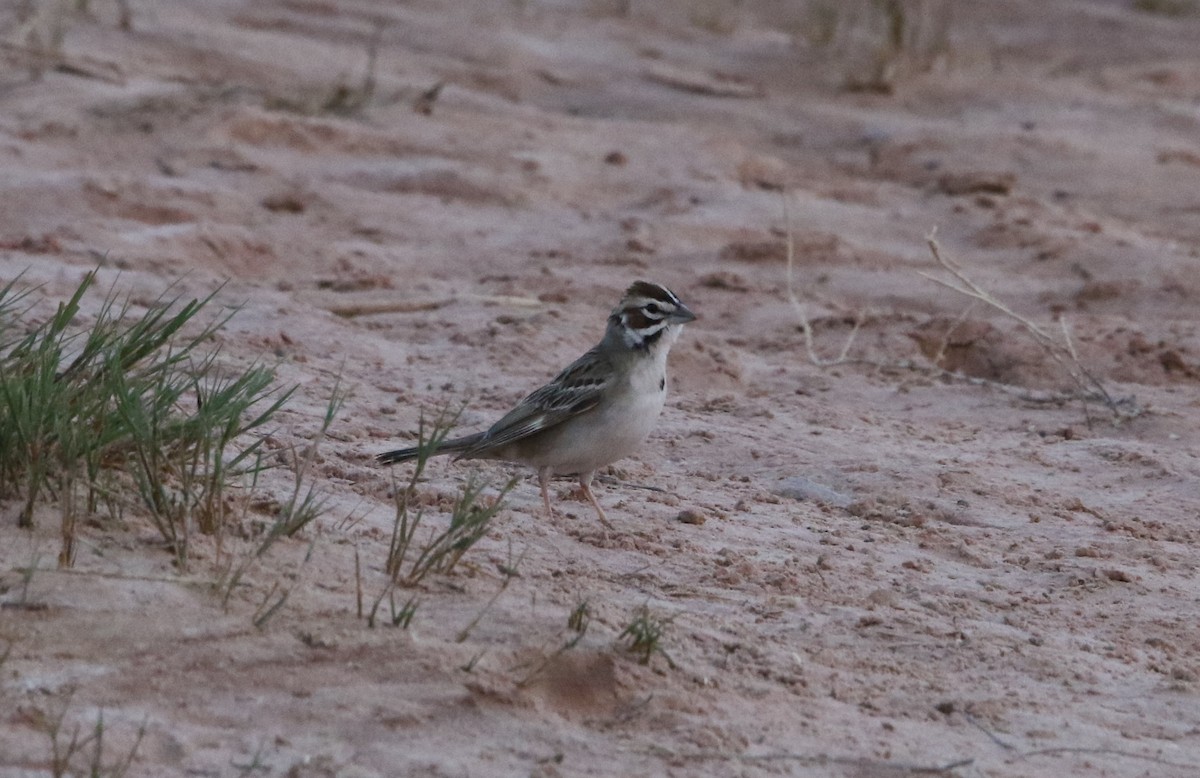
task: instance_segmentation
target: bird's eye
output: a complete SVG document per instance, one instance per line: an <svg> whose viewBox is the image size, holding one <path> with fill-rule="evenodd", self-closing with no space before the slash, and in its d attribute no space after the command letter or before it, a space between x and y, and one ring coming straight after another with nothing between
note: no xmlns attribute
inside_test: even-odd
<svg viewBox="0 0 1200 778"><path fill-rule="evenodd" d="M646 313L653 314L660 314L663 312L661 307L656 303L651 302L645 305L645 309Z"/></svg>

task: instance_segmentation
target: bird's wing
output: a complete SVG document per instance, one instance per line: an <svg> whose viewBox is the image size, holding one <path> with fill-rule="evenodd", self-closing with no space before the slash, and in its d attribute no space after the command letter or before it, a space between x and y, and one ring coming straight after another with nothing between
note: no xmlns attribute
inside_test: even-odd
<svg viewBox="0 0 1200 778"><path fill-rule="evenodd" d="M611 362L594 348L568 366L549 383L533 392L489 429L479 440L459 456L469 459L489 449L498 448L554 427L595 407L599 402L612 377Z"/></svg>

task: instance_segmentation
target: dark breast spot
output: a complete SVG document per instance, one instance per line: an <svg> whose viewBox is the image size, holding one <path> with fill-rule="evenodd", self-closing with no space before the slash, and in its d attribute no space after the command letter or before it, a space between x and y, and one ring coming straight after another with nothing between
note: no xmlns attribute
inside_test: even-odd
<svg viewBox="0 0 1200 778"><path fill-rule="evenodd" d="M659 388L661 392L665 390L665 377L661 377L663 378L660 378L660 384Z"/></svg>

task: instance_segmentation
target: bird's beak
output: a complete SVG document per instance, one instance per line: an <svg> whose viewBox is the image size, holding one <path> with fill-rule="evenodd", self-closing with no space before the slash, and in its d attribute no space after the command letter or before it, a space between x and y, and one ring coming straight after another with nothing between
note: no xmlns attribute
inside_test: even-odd
<svg viewBox="0 0 1200 778"><path fill-rule="evenodd" d="M668 321L672 323L684 324L696 320L697 316L689 309L681 303L668 317Z"/></svg>

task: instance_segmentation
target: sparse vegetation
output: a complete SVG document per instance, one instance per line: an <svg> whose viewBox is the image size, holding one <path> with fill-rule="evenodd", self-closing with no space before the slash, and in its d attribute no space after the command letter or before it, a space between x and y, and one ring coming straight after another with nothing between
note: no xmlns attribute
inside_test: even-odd
<svg viewBox="0 0 1200 778"><path fill-rule="evenodd" d="M934 373L950 379L964 380L1018 394L1030 402L1059 404L1074 401L1081 401L1090 426L1089 403L1102 403L1111 414L1115 424L1140 416L1144 410L1133 397L1117 397L1110 392L1102 379L1083 364L1076 349L1069 325L1065 317L1058 320L1061 336L1057 336L1028 318L1020 315L973 280L960 264L943 253L933 230L927 237L927 244L934 260L942 272L938 276L920 270L920 275L971 300L972 304L979 302L1015 321L1020 327L1066 375L1075 386L1075 390L1068 392L1032 392L1027 389L946 369L941 360L950 332L946 333L942 346L933 356L929 366L907 361L886 364L849 356L864 323L872 317L871 311L854 312L854 324L836 357L824 358L817 353L813 328L804 303L797 297L794 280L795 248L788 197L785 193L783 201L786 242L786 294L799 319L805 342L809 362L817 367L826 368L853 363L894 370L901 369ZM968 307L955 321L951 329L965 319L970 312Z"/></svg>
<svg viewBox="0 0 1200 778"><path fill-rule="evenodd" d="M214 587L222 593L222 603L227 607L232 594L251 565L265 554L280 538L293 536L307 526L324 512L326 499L312 482L306 482L320 445L348 396L339 379L333 387L319 431L299 455L294 446L283 455L290 457L294 481L289 499L277 509L275 521L266 530L253 548L239 560L231 556ZM261 629L289 599L291 587L279 592L280 587L277 581L264 597L252 619L255 626ZM262 466L260 456L254 467L250 469L251 487L247 490L252 493ZM311 559L316 539L310 542L304 560L305 564Z"/></svg>
<svg viewBox="0 0 1200 778"><path fill-rule="evenodd" d="M89 57L71 57L64 49L67 32L77 20L96 20L88 0L25 0L16 4L15 25L10 29L3 29L4 25L0 25L0 50L24 64L32 80L38 80L49 69L77 76L99 79L115 83L123 83L123 76L115 64L102 62ZM132 31L133 14L128 0L115 0L116 22L119 30Z"/></svg>
<svg viewBox="0 0 1200 778"><path fill-rule="evenodd" d="M591 623L592 611L588 600L582 600L577 603L568 616L566 639L553 651L544 655L540 660L535 663L526 675L517 682L517 686L525 686L537 679L553 660L568 651L576 647L586 634Z"/></svg>
<svg viewBox="0 0 1200 778"><path fill-rule="evenodd" d="M451 571L467 551L486 534L491 520L503 507L503 500L516 483L516 479L511 479L494 499L485 500L483 494L491 485L473 473L468 479L459 498L454 503L449 524L444 529L432 531L427 542L413 555L413 543L424 516L424 507L414 507L417 494L416 487L422 477L429 458L448 434L458 416L442 411L431 424L422 417L418 428L419 452L406 487L394 489L395 514L385 569L391 578L407 586L416 585L430 572L445 573Z"/></svg>
<svg viewBox="0 0 1200 778"><path fill-rule="evenodd" d="M569 649L574 647L585 635L590 625L591 619L591 612L589 600L581 600L569 614L567 628L575 634L564 647Z"/></svg>
<svg viewBox="0 0 1200 778"><path fill-rule="evenodd" d="M394 625L408 624L418 603L411 598L398 614L394 608L393 591L396 586L415 587L430 573L450 573L467 552L486 535L492 520L504 506L505 497L517 483L517 478L510 479L494 498L483 496L492 484L472 473L452 507L449 523L442 529L431 529L425 543L418 548L415 544L426 510L417 506L418 498L417 488L429 459L449 433L458 415L444 409L430 422L422 415L418 427L418 451L410 477L402 488L399 481L393 480L395 515L385 565L389 581L377 597L367 616L368 624L374 626L378 610L385 597L392 604Z"/></svg>
<svg viewBox="0 0 1200 778"><path fill-rule="evenodd" d="M675 666L674 662L661 646L661 641L672 619L653 615L647 605L643 605L635 613L633 618L620 634L617 640L627 640L626 650L639 656L639 664L648 664L655 653L661 654L673 670Z"/></svg>
<svg viewBox="0 0 1200 778"><path fill-rule="evenodd" d="M938 61L949 55L952 3L947 0L852 0L848 2L833 0L814 0L807 5L807 16L797 34L834 61L842 87L852 91L891 93L899 80L931 70Z"/></svg>
<svg viewBox="0 0 1200 778"><path fill-rule="evenodd" d="M921 272L922 276L969 299L981 302L1016 322L1021 328L1068 377L1077 389L1066 397L1082 401L1086 415L1089 403L1099 402L1109 410L1115 424L1141 415L1142 409L1132 397L1117 397L1110 393L1102 380L1082 363L1073 341L1066 317L1059 318L1061 337L1057 337L1033 321L1017 313L974 281L958 263L943 253L933 231L927 238L927 244L934 260L943 271L944 277Z"/></svg>
<svg viewBox="0 0 1200 778"><path fill-rule="evenodd" d="M38 605L29 600L29 588L35 574L39 568L39 564L41 560L41 555L35 552L26 567L20 569L21 577L21 583L20 596L14 601L10 603L6 601L6 606L22 609L35 609Z"/></svg>
<svg viewBox="0 0 1200 778"><path fill-rule="evenodd" d="M55 778L84 775L94 778L121 778L128 774L146 731L146 721L139 726L133 743L127 752L115 759L105 759L106 729L103 710L98 712L94 723L87 734L83 734L83 728L77 723L68 728L66 721L75 690L70 689L56 711L48 711L41 708L22 708L17 713L31 727L45 734L50 741L49 772Z"/></svg>
<svg viewBox="0 0 1200 778"><path fill-rule="evenodd" d="M253 754L250 757L249 761L243 763L231 762L231 766L236 769L239 776L250 776L267 772L268 769L265 763L264 754L266 750L266 739L262 738L258 743Z"/></svg>
<svg viewBox="0 0 1200 778"><path fill-rule="evenodd" d="M352 83L344 74L332 85L323 89L312 90L312 94L298 98L270 95L264 101L265 108L309 115L328 115L348 117L359 116L371 103L376 94L376 77L379 48L385 24L376 23L366 45L366 65L360 82Z"/></svg>
<svg viewBox="0 0 1200 778"><path fill-rule="evenodd" d="M513 579L519 576L519 566L524 557L524 551L514 560L510 541L508 560L505 564L498 566L503 577L499 588L466 627L462 629L456 637L456 642L464 642L469 637L470 633L506 590Z"/></svg>
<svg viewBox="0 0 1200 778"><path fill-rule="evenodd" d="M265 594L251 619L254 626L259 629L263 629L269 621L286 603L290 596L290 589L281 590L277 580Z"/></svg>
<svg viewBox="0 0 1200 778"><path fill-rule="evenodd" d="M290 498L279 510L276 519L254 553L260 557L280 538L286 536L291 537L307 526L324 512L326 500L317 490L312 481L305 485L305 479L309 476L320 445L327 435L330 427L348 398L348 392L342 387L340 377L334 385L318 432L305 448L302 455L297 453L294 447L290 451L294 481Z"/></svg>
<svg viewBox="0 0 1200 778"><path fill-rule="evenodd" d="M419 605L419 601L414 594L398 609L396 607L393 590L389 595L389 605L390 619L392 626L407 630Z"/></svg>
<svg viewBox="0 0 1200 778"><path fill-rule="evenodd" d="M259 364L231 372L218 363L219 348L204 349L233 312L226 310L202 325L196 321L217 293L184 302L181 296L160 296L139 316L110 289L89 327L79 327L84 296L95 283L96 273L87 274L70 298L42 322L31 321L28 291L17 291L16 280L0 291L0 428L8 432L0 438L0 496L22 498L18 523L31 527L38 504L56 503L61 516L60 567L74 563L77 518L94 513L102 504L119 516L127 506L139 506L166 542L182 570L187 566L191 531L220 536L230 516L231 490L251 478L252 488L263 465L261 432L294 392L275 387L273 370ZM322 504L311 487L301 487L317 442L313 442L306 458L297 458L295 492L258 548L260 556L277 537L294 533L318 515ZM320 435L325 434L345 395L335 387Z"/></svg>

